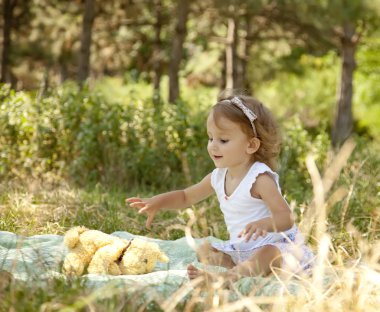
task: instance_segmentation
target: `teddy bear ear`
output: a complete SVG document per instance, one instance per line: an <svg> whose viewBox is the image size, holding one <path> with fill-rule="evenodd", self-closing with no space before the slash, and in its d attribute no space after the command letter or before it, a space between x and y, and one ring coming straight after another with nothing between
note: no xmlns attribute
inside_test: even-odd
<svg viewBox="0 0 380 312"><path fill-rule="evenodd" d="M159 256L159 260L162 262L167 263L169 262L169 259L166 254L165 254L161 252Z"/></svg>

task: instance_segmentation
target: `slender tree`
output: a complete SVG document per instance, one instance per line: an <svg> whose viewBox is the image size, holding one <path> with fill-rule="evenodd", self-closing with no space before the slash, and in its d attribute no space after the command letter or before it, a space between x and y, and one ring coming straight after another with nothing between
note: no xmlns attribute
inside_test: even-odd
<svg viewBox="0 0 380 312"><path fill-rule="evenodd" d="M271 11L275 3L274 1L260 0L246 0L239 4L241 12L239 20L241 20L243 34L241 37L241 55L238 57L239 61L239 76L237 80L237 87L244 89L249 94L253 94L254 91L251 77L256 73L250 72L249 69L251 64L258 61L252 57L252 47L256 44L260 42L260 40L267 41L266 37L270 37L272 32L271 28L276 25L274 20L267 16L267 12Z"/></svg>
<svg viewBox="0 0 380 312"><path fill-rule="evenodd" d="M214 0L214 5L217 9L220 15L220 20L225 23L227 20L227 27L224 52L225 54L224 65L222 71L222 75L224 79L223 87L229 89L242 89L250 94L252 93L252 83L249 77L250 73L248 69L251 62L254 62L251 56L251 50L255 41L264 40L268 35L271 26L275 24L266 14L273 6L275 1L261 0Z"/></svg>
<svg viewBox="0 0 380 312"><path fill-rule="evenodd" d="M13 12L15 7L17 3L17 0L4 0L3 5L3 43L2 52L1 69L0 82L11 82L10 79L9 64L10 66L10 56L12 43L11 42L11 37L13 17Z"/></svg>
<svg viewBox="0 0 380 312"><path fill-rule="evenodd" d="M253 92L250 80L249 81L248 72L249 62L251 53L251 49L253 42L250 38L252 36L253 24L253 19L251 14L248 11L245 15L243 20L245 24L245 34L242 40L242 54L239 60L238 74L237 79L237 84L238 88L244 89L247 93L252 94Z"/></svg>
<svg viewBox="0 0 380 312"><path fill-rule="evenodd" d="M226 59L226 89L233 89L237 87L236 79L237 77L237 56L236 54L238 38L237 34L238 32L238 25L236 17L232 16L228 18L228 22L226 42L226 47L225 51Z"/></svg>
<svg viewBox="0 0 380 312"><path fill-rule="evenodd" d="M340 53L341 59L341 74L338 88L336 109L334 121L332 129L332 143L334 147L339 147L351 135L353 128L353 122L352 101L354 89L354 72L357 66L355 54L364 30L372 25L368 24L375 11L371 8L372 3L364 0L338 0L329 2L323 2L322 6L321 15L325 18L321 21L324 22L323 30L327 29L333 38ZM332 17L331 12L337 12Z"/></svg>
<svg viewBox="0 0 380 312"><path fill-rule="evenodd" d="M341 70L340 84L338 90L337 107L335 115L335 119L332 130L332 144L336 147L341 145L350 135L353 129L352 96L353 98L353 76L357 65L355 57L359 36L356 30L354 23L346 22L342 28L342 32L340 36Z"/></svg>
<svg viewBox="0 0 380 312"><path fill-rule="evenodd" d="M162 9L162 0L155 0L155 16L156 18L154 26L154 33L155 35L154 40L153 63L152 65L154 73L153 79L154 95L155 100L159 102L160 96L160 88L162 72L162 61L160 56L162 52L163 47L162 46L161 33L163 24Z"/></svg>
<svg viewBox="0 0 380 312"><path fill-rule="evenodd" d="M95 17L95 10L96 0L84 0L84 7L82 27L81 40L81 44L79 56L78 76L78 80L81 84L88 78L90 69L90 55L92 39L92 30L93 24Z"/></svg>
<svg viewBox="0 0 380 312"><path fill-rule="evenodd" d="M171 58L169 66L169 102L174 103L178 99L180 95L179 78L179 74L180 64L183 57L183 46L187 32L187 28L186 26L188 18L190 0L178 0L177 5L177 21L174 34L171 52Z"/></svg>

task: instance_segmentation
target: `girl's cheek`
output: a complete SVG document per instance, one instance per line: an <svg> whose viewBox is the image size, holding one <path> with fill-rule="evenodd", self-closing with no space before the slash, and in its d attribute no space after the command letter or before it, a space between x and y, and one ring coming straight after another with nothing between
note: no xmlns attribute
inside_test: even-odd
<svg viewBox="0 0 380 312"><path fill-rule="evenodd" d="M216 142L214 140L213 142L209 142L207 146L208 150L212 150L216 148L217 146Z"/></svg>

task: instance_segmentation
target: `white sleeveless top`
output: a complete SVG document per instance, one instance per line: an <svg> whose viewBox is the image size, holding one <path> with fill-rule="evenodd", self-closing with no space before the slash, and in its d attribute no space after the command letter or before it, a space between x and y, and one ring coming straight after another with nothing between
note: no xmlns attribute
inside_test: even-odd
<svg viewBox="0 0 380 312"><path fill-rule="evenodd" d="M221 210L222 210L227 228L230 235L230 241L235 242L240 241L241 243L242 238L238 238L238 234L243 230L248 223L262 219L271 216L271 212L263 200L252 197L251 192L252 185L254 184L258 176L263 173L269 173L273 178L281 194L281 190L279 184L279 176L265 164L261 162L255 162L232 194L228 197L225 193L225 181L227 170L227 168L218 168L214 169L211 175L211 184L215 191L219 201ZM284 236L279 233L269 233L264 238L260 237L253 242L259 245L265 241L276 241Z"/></svg>

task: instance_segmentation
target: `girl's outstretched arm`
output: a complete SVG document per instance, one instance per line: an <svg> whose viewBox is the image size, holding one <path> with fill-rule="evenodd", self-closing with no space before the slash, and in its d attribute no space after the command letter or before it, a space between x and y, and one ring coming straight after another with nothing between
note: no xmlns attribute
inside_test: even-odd
<svg viewBox="0 0 380 312"><path fill-rule="evenodd" d="M198 183L183 190L178 190L165 193L154 196L151 198L143 198L135 197L127 198L126 201L131 207L139 209L138 214L146 213L147 215L146 227L150 228L152 222L158 210L163 209L180 209L188 207L205 199L211 195L214 191L211 185L211 173Z"/></svg>

